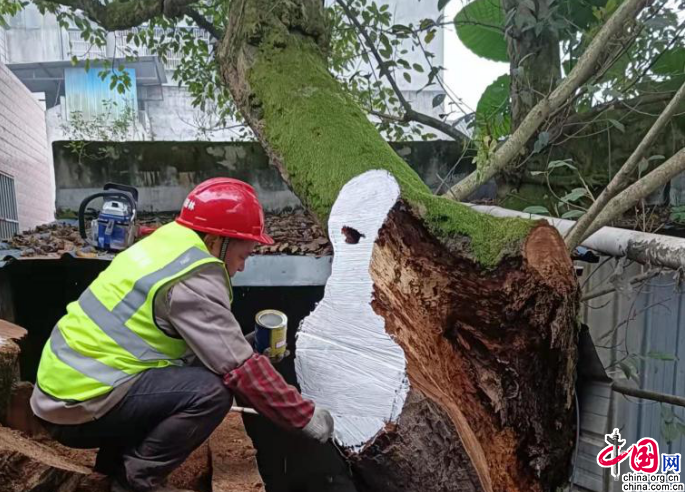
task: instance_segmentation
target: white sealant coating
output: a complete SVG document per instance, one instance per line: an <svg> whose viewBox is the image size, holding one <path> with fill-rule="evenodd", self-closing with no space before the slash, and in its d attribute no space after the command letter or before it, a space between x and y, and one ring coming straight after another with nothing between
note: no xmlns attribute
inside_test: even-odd
<svg viewBox="0 0 685 492"><path fill-rule="evenodd" d="M295 363L298 380L304 396L330 411L335 420L335 439L341 445L355 451L372 439L389 422L396 421L403 407L409 387L406 372L406 361L403 350L386 332L384 319L376 314L371 307L373 284L369 271L373 247L380 229L399 197L400 192L398 184L388 172L378 170L367 172L354 178L343 187L331 211L329 222L329 236L335 250L331 276L326 284L324 298L302 323L297 338L297 356ZM342 232L343 226L350 227L364 235L357 244L348 244Z"/></svg>

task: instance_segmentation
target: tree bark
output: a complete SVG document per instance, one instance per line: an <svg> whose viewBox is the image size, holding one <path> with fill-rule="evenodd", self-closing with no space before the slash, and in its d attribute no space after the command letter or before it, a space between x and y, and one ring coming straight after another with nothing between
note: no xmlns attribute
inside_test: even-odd
<svg viewBox="0 0 685 492"><path fill-rule="evenodd" d="M511 84L510 88L512 113L512 130L516 129L536 104L555 88L561 76L560 50L558 36L546 28L538 34L535 29L519 29L515 23L507 31L507 44L510 66ZM536 8L531 11L529 6L516 0L503 0L502 5L504 11L508 13L513 10L526 11L536 19L545 18L549 13L549 6L547 1L541 0L533 0L532 4Z"/></svg>
<svg viewBox="0 0 685 492"><path fill-rule="evenodd" d="M366 117L326 70L328 30L319 0L303 0L274 3L268 0L239 0L233 3L228 31L219 51L222 74L241 112L292 189L328 228L335 246L334 275L342 275L343 283L328 281L325 299L303 325L297 344L298 378L305 394L331 410L336 420L336 437L353 466L360 490L414 491L548 491L565 482L573 444L573 392L576 357L578 290L573 268L560 235L547 224L520 220L504 221L470 211L466 206L435 196L384 141ZM320 356L339 354L334 363ZM365 366L363 360L373 367L361 374Z"/></svg>

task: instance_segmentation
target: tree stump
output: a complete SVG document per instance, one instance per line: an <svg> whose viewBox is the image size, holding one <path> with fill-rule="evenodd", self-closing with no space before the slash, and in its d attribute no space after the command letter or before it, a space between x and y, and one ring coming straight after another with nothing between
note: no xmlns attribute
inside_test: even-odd
<svg viewBox="0 0 685 492"><path fill-rule="evenodd" d="M75 464L61 455L53 449L26 438L20 433L0 426L0 492L18 492L43 491L70 492L78 490L81 484L91 473L91 469Z"/></svg>
<svg viewBox="0 0 685 492"><path fill-rule="evenodd" d="M532 229L518 256L489 272L447 250L407 211L394 178L386 171L370 171L352 180L342 190L331 212L328 231L336 253L323 300L303 323L298 334L296 367L303 394L334 413L337 439L353 464L360 489L392 491L548 491L566 480L574 432L572 409L576 348L574 312L577 301L577 288L571 263L558 233L544 222Z"/></svg>
<svg viewBox="0 0 685 492"><path fill-rule="evenodd" d="M0 423L5 423L8 409L12 395L13 385L19 381L20 373L19 363L20 349L19 344L27 334L26 330L14 324L4 320L0 320Z"/></svg>

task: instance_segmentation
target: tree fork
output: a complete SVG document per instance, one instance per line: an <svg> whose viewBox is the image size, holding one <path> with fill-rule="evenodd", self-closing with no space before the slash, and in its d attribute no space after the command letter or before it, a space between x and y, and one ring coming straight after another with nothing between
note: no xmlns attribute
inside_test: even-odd
<svg viewBox="0 0 685 492"><path fill-rule="evenodd" d="M358 281L347 286L328 280L325 300L303 325L297 344L298 375L305 394L331 410L336 419L337 435L352 464L361 490L398 490L548 491L565 481L573 443L573 401L579 296L574 271L560 235L548 225L518 219L505 221L473 212L463 205L433 195L417 175L396 155L359 108L327 71L328 28L319 0L304 0L274 3L268 0L237 0L232 6L228 30L219 50L221 70L238 107L290 187L328 229L335 246L334 272L353 273ZM340 361L351 373L315 357L324 352L317 343L344 354ZM318 318L338 305L360 310L341 317ZM347 377L363 366L359 360L381 364L362 377ZM364 279L366 297L353 304L335 296L360 295L360 279ZM371 392L381 379L387 391ZM345 318L357 321L340 326ZM362 216L375 224L360 222Z"/></svg>

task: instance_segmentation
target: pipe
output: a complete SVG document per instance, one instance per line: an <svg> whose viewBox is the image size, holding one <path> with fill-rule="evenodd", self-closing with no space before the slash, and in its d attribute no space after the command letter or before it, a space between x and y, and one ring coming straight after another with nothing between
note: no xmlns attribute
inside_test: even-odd
<svg viewBox="0 0 685 492"><path fill-rule="evenodd" d="M676 270L685 269L685 239L611 227L603 227L582 242L582 246L615 257L624 257L642 264L653 266L659 266ZM493 206L476 205L465 203L464 204L479 212L499 217L518 217L537 220L544 219L554 227L564 236L575 225L575 221L520 212Z"/></svg>
<svg viewBox="0 0 685 492"><path fill-rule="evenodd" d="M239 413L254 415L259 415L259 413L255 410L251 408L245 407L236 406L232 406L230 410L230 411L234 412Z"/></svg>

